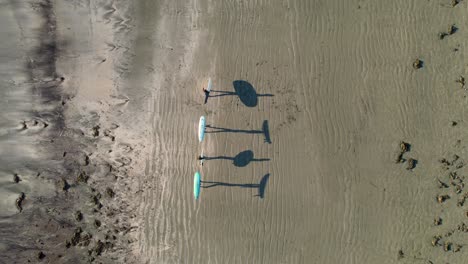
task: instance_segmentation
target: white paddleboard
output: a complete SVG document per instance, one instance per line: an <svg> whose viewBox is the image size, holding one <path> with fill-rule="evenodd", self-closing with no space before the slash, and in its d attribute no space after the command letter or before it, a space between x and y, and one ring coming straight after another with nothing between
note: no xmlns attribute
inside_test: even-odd
<svg viewBox="0 0 468 264"><path fill-rule="evenodd" d="M198 132L198 136L199 142L202 142L204 137L205 131L205 117L203 116L200 117Z"/></svg>

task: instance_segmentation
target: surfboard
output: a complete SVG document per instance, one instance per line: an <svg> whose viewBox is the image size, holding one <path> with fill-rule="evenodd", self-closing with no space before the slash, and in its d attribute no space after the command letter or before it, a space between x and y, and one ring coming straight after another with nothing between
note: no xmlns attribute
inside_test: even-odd
<svg viewBox="0 0 468 264"><path fill-rule="evenodd" d="M204 137L205 131L205 117L203 116L200 117L198 132L198 136L199 142L202 142Z"/></svg>
<svg viewBox="0 0 468 264"><path fill-rule="evenodd" d="M201 176L199 172L196 172L194 175L194 198L197 199L198 199L200 192L201 180Z"/></svg>
<svg viewBox="0 0 468 264"><path fill-rule="evenodd" d="M212 87L212 81L210 77L208 80L207 88L206 89L209 93L211 91Z"/></svg>

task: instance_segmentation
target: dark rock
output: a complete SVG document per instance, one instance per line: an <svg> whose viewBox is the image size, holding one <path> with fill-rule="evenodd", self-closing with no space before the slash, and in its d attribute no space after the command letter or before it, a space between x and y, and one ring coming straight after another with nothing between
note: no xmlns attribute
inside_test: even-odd
<svg viewBox="0 0 468 264"><path fill-rule="evenodd" d="M46 256L41 250L39 253L38 251L37 259L40 260L44 259Z"/></svg>
<svg viewBox="0 0 468 264"><path fill-rule="evenodd" d="M74 215L75 220L77 221L81 221L83 219L83 215L81 211L76 211Z"/></svg>
<svg viewBox="0 0 468 264"><path fill-rule="evenodd" d="M455 121L451 121L451 126L456 126L458 123Z"/></svg>
<svg viewBox="0 0 468 264"><path fill-rule="evenodd" d="M442 219L439 217L438 217L434 219L434 225L436 225L437 226L442 224Z"/></svg>
<svg viewBox="0 0 468 264"><path fill-rule="evenodd" d="M455 33L458 29L454 24L453 24L449 26L448 33L449 34L451 35Z"/></svg>
<svg viewBox="0 0 468 264"><path fill-rule="evenodd" d="M419 69L423 67L423 63L424 64L422 60L418 59L416 59L413 63L413 68L415 69Z"/></svg>
<svg viewBox="0 0 468 264"><path fill-rule="evenodd" d="M15 173L13 176L13 180L15 183L19 183L21 180L18 174Z"/></svg>
<svg viewBox="0 0 468 264"><path fill-rule="evenodd" d="M17 208L20 211L18 212L22 212L23 208L22 207L22 202L23 202L25 198L25 195L22 191L17 199L16 198L15 204Z"/></svg>
<svg viewBox="0 0 468 264"><path fill-rule="evenodd" d="M94 224L96 228L99 228L101 225L101 221L97 219L95 219Z"/></svg>
<svg viewBox="0 0 468 264"><path fill-rule="evenodd" d="M451 250L452 248L452 243L447 241L444 243L444 249L446 252Z"/></svg>
<svg viewBox="0 0 468 264"><path fill-rule="evenodd" d="M407 152L410 150L411 145L409 143L402 141L400 143L400 150L402 153Z"/></svg>
<svg viewBox="0 0 468 264"><path fill-rule="evenodd" d="M450 198L450 196L448 195L438 195L437 197L437 201L438 203L442 203L446 201L446 200Z"/></svg>
<svg viewBox="0 0 468 264"><path fill-rule="evenodd" d="M458 4L459 4L460 0L451 0L451 6L454 7Z"/></svg>
<svg viewBox="0 0 468 264"><path fill-rule="evenodd" d="M109 187L106 188L106 193L108 197L113 198L115 196L115 192Z"/></svg>

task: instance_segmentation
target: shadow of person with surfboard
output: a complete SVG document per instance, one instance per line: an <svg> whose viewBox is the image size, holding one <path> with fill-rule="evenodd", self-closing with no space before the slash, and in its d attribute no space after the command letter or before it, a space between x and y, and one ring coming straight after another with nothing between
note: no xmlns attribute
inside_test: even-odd
<svg viewBox="0 0 468 264"><path fill-rule="evenodd" d="M233 96L237 95L242 103L248 107L253 107L257 106L258 102L258 97L263 96L271 97L275 95L271 94L257 94L254 88L249 82L242 80L235 80L237 81L233 81L234 92L230 91L226 91L212 90L211 92L216 94L214 95L210 95L210 97L230 96L232 95Z"/></svg>
<svg viewBox="0 0 468 264"><path fill-rule="evenodd" d="M259 184L253 184L255 183L247 184L238 184L222 182L206 181L201 181L201 188L209 188L219 186L231 187L252 188L258 188L258 194L254 196L259 197L263 200L266 188L266 186L270 175L269 173L265 175L264 175L261 180Z"/></svg>
<svg viewBox="0 0 468 264"><path fill-rule="evenodd" d="M233 129L218 127L206 124L206 128L210 128L210 130L206 130L205 133L236 133L257 134L264 134L265 138L265 142L271 144L271 142L269 130L268 120L264 120L262 125L262 129L260 130L251 130Z"/></svg>
<svg viewBox="0 0 468 264"><path fill-rule="evenodd" d="M228 160L232 160L235 167L243 167L247 166L250 162L259 162L268 161L271 159L255 159L254 156L253 152L251 150L247 150L242 152L235 156L236 157L218 156L212 157L204 156L204 160L206 161L213 160L223 160L221 159Z"/></svg>

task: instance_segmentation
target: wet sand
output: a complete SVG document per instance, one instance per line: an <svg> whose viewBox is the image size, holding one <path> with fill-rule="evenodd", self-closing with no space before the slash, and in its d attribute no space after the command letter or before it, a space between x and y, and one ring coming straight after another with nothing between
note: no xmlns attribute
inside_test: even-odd
<svg viewBox="0 0 468 264"><path fill-rule="evenodd" d="M2 1L2 34L5 42L2 46L2 111L5 117L2 121L2 137L0 143L2 151L0 195L2 199L1 208L1 253L0 258L2 263L114 263L119 262L142 263L134 244L140 221L136 214L140 180L138 176L144 173L145 151L145 115L148 111L144 107L149 92L141 86L127 85L128 65L131 61L130 47L125 47L134 37L131 21L132 14L127 5L117 1L95 2L43 1ZM133 111L128 105L131 99L138 107L138 112Z"/></svg>
<svg viewBox="0 0 468 264"><path fill-rule="evenodd" d="M268 1L239 2L199 3L190 8L200 12L192 26L199 35L191 66L192 76L169 75L174 79L166 81L170 91L162 91L157 98L153 140L156 144L153 172L160 188L157 195L144 193L153 204L144 203L147 224L143 250L153 263L195 262L200 263L372 263L462 263L467 254L465 249L444 251L444 243L464 244L466 234L462 231L446 236L447 232L466 220L464 209L456 206L455 198L439 205L436 198L440 193L452 193L453 189L438 189L436 177L448 179L448 171L441 170L438 159L452 152L464 156L463 117L464 91L455 81L464 71L463 28L441 41L437 35L452 24L463 25L466 18L462 13L464 2L452 9L449 2L405 1L388 2L340 1ZM237 80L247 81L258 95L258 103L244 102L232 93ZM208 125L223 128L227 132L207 133L204 143L198 144L195 133L199 115L206 115ZM395 162L401 140L409 142L412 148L402 158L418 160L413 170ZM238 167L231 158L247 150L252 151L255 159L270 159ZM203 179L200 201L192 199L192 175L199 168ZM208 77L214 78L213 95L204 106L201 87ZM268 121L271 144L266 143L263 135L239 130L261 130L264 119ZM197 163L196 157L202 148L208 159L202 169ZM267 176L263 199L258 196L258 187ZM432 238L440 233L444 238L435 246L431 245ZM412 67L416 58L423 60L423 67L417 70ZM445 219L442 225L434 226L433 219L440 216ZM459 121L456 127L451 126L451 120ZM166 175L162 181L157 175Z"/></svg>
<svg viewBox="0 0 468 264"><path fill-rule="evenodd" d="M5 262L80 263L84 262L125 263L463 263L467 256L466 240L468 219L464 179L467 140L464 117L467 92L464 88L466 2L452 6L452 1L178 1L38 1L1 1L2 35L6 40L1 49L1 130L0 221L0 259ZM202 190L198 201L193 200L193 175L198 169L202 175ZM199 116L205 115L208 126L202 144L196 138ZM202 89L210 76L214 87L205 105ZM196 159L202 150L206 158L202 168Z"/></svg>

